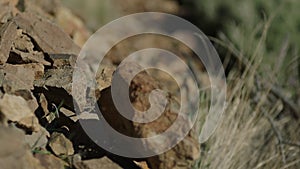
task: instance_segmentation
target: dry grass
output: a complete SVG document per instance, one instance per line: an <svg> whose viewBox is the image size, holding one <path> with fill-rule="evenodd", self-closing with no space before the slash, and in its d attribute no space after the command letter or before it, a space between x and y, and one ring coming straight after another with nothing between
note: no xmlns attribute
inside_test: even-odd
<svg viewBox="0 0 300 169"><path fill-rule="evenodd" d="M264 25L260 40L256 45L256 47L248 60L242 51L238 51L231 44L220 41L217 42L229 49L230 54L240 59L243 68L242 71L233 69L229 74L227 78L228 88L228 95L227 100L228 104L223 116L222 120L214 134L209 141L202 145L202 155L200 160L194 168L206 169L209 168L213 169L220 168L224 169L263 168L289 168L293 169L300 168L300 149L299 142L300 130L299 119L295 119L291 114L290 110L286 107L281 98L276 97L272 94L271 90L276 81L276 75L280 69L270 71L266 71L263 75L259 75L257 70L261 68L261 63L264 53L262 47L265 41L268 32L268 28L272 20L272 17ZM248 41L250 47L256 42Z"/></svg>

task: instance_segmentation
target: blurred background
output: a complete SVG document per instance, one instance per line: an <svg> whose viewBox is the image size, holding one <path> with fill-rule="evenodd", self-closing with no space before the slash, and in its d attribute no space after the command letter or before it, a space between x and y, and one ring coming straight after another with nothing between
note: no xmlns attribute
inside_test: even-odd
<svg viewBox="0 0 300 169"><path fill-rule="evenodd" d="M282 68L278 76L283 86L287 81L294 85L299 84L294 77L285 75L299 74L298 58L300 38L300 17L299 12L300 2L296 0L291 0L281 1L277 0L263 1L258 0L252 1L241 0L237 2L233 0L159 0L146 0L142 1L138 0L88 0L84 1L76 0L61 0L68 7L77 15L84 20L85 25L93 32L105 24L120 17L131 13L153 11L170 13L185 18L200 28L206 35L218 38L224 41L229 40L237 50L242 51L248 58L253 52L253 50L260 39L264 29L265 24L268 23L268 27L266 39L261 45L260 50L264 52L263 63L266 63L262 71L267 71L279 66L277 62L276 56L283 52L288 52L285 56L280 58L282 62L279 64Z"/></svg>

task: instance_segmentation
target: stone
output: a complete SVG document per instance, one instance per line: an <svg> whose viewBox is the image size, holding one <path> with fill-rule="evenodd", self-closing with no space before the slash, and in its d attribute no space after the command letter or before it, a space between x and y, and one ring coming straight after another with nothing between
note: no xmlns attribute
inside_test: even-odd
<svg viewBox="0 0 300 169"><path fill-rule="evenodd" d="M46 169L62 169L67 167L69 165L66 162L59 158L51 154L47 154L37 153L33 156L39 160L42 166Z"/></svg>
<svg viewBox="0 0 300 169"><path fill-rule="evenodd" d="M76 55L64 54L49 54L49 57L52 61L53 62L52 67L56 69L61 69L72 66L73 67L74 67L76 60L77 56Z"/></svg>
<svg viewBox="0 0 300 169"><path fill-rule="evenodd" d="M34 114L30 109L25 99L19 96L12 95L8 94L4 94L3 98L1 99L0 100L0 110L5 116L9 120L17 122L28 117L30 117L34 115Z"/></svg>
<svg viewBox="0 0 300 169"><path fill-rule="evenodd" d="M33 112L28 105L28 104L24 98L20 96L17 96L8 94L4 94L3 98L1 99L0 100L0 110L3 114L5 117L7 119L14 122L17 122L18 126L27 130L34 131L38 131L40 128L40 124L39 126L38 120Z"/></svg>
<svg viewBox="0 0 300 169"><path fill-rule="evenodd" d="M17 26L15 23L11 22L8 22L6 23L0 27L0 64L2 64L6 63L7 59L8 59L11 47L14 39L16 38L17 34Z"/></svg>
<svg viewBox="0 0 300 169"><path fill-rule="evenodd" d="M38 119L37 120L36 116L30 116L23 118L19 121L18 122L18 127L25 129L26 131L35 132L39 131L40 129L40 127Z"/></svg>
<svg viewBox="0 0 300 169"><path fill-rule="evenodd" d="M69 35L70 35L75 43L79 46L83 46L84 44L90 36L90 32L85 28L85 24L76 16L72 13L72 11L68 9L63 7L59 7L57 10L57 11L55 19L56 23Z"/></svg>
<svg viewBox="0 0 300 169"><path fill-rule="evenodd" d="M73 70L71 67L67 67L64 69L49 69L44 73L43 77L35 80L34 83L35 90L40 93L43 93L49 103L57 105L60 105L63 101L63 105L67 108L73 108L73 104L72 91L71 93L72 87L72 78Z"/></svg>
<svg viewBox="0 0 300 169"><path fill-rule="evenodd" d="M101 169L99 168L108 169L123 169L118 165L116 164L112 161L106 157L102 157L104 158L96 159L86 160L76 163L75 164L75 168L78 169Z"/></svg>
<svg viewBox="0 0 300 169"><path fill-rule="evenodd" d="M44 94L42 93L41 93L39 98L39 102L42 109L44 113L42 114L45 115L49 114L48 106L48 102Z"/></svg>
<svg viewBox="0 0 300 169"><path fill-rule="evenodd" d="M19 90L15 92L14 91L14 95L23 97L26 101L28 105L32 112L36 112L34 111L38 108L38 104L36 99L32 92L29 90Z"/></svg>
<svg viewBox="0 0 300 169"><path fill-rule="evenodd" d="M149 169L148 165L146 161L138 161L140 162L134 161L134 163L142 169Z"/></svg>
<svg viewBox="0 0 300 169"><path fill-rule="evenodd" d="M169 169L177 169L192 168L196 160L200 159L200 147L198 142L194 138L189 135L179 143L173 148L168 151L161 154L153 157L149 157L147 160L150 168Z"/></svg>
<svg viewBox="0 0 300 169"><path fill-rule="evenodd" d="M17 32L17 37L14 39L11 51L7 62L10 63L18 64L31 63L40 63L44 65L50 66L51 64L50 62L46 61L43 53L34 48L35 47L34 44L28 35L25 34L22 29L18 29Z"/></svg>
<svg viewBox="0 0 300 169"><path fill-rule="evenodd" d="M18 13L18 11L16 7L16 6L19 1L20 0L0 0L0 23L6 23L13 17Z"/></svg>
<svg viewBox="0 0 300 169"><path fill-rule="evenodd" d="M113 74L115 70L115 67L111 66L104 66L99 68L96 74L96 80L99 91L103 91L102 90L107 88L110 87L112 80Z"/></svg>
<svg viewBox="0 0 300 169"><path fill-rule="evenodd" d="M79 53L80 49L65 32L62 31L59 27L45 19L42 18L30 12L25 12L18 15L14 18L14 22L16 23L18 27L24 30L30 37L34 39L36 43L37 43L44 53L53 54L70 54L76 55Z"/></svg>
<svg viewBox="0 0 300 169"><path fill-rule="evenodd" d="M0 141L0 163L1 169L15 169L19 168L26 169L45 169L36 158L35 159L30 151L29 147L26 143L24 137L25 133L20 130L15 128L7 127L0 127L0 136L1 134Z"/></svg>
<svg viewBox="0 0 300 169"><path fill-rule="evenodd" d="M58 156L63 155L68 155L66 156L72 155L74 154L74 150L73 147L72 142L65 137L62 133L55 132L53 133L52 133L48 143L52 151Z"/></svg>
<svg viewBox="0 0 300 169"><path fill-rule="evenodd" d="M177 120L177 124L174 133L172 133L171 138L167 137L160 140L157 139L156 142L143 142L142 145L130 145L130 143L122 143L127 144L133 149L138 152L141 147L145 146L154 151L158 149L161 145L167 146L178 137L178 135L185 136L184 131L190 131L188 129L190 122L185 114L178 114L179 108L177 100L172 98L167 95L165 97L168 101L162 114L156 120L144 124L130 121L122 116L116 109L110 92L111 88L102 91L98 104L101 105L101 112L105 119L114 129L123 134L133 137L146 138L163 133L165 131ZM158 107L161 105L161 101L157 102L155 99L151 101L150 93L155 90L160 89L160 83L151 76L146 71L139 71L143 68L137 64L132 62L129 62L119 66L114 75L121 78L118 90L124 84L125 90L129 87L129 98L131 103L136 110L131 111L130 116L134 118L137 117L142 117L149 118L148 113L153 114L147 110L150 106ZM189 169L200 156L200 147L196 137L189 133L188 135L172 149L164 153L146 159L150 168L163 169L168 169L179 168L183 166ZM119 99L125 100L128 96L121 91L118 95ZM134 72L139 72L132 80L130 78ZM161 100L161 96L157 95L156 99ZM109 141L109 132L107 135Z"/></svg>
<svg viewBox="0 0 300 169"><path fill-rule="evenodd" d="M50 137L50 136L49 132L45 129L46 128L40 127L40 130L38 132L34 132L31 134L25 135L25 141L30 147L32 149L42 148L45 149L48 141L48 138L46 137Z"/></svg>
<svg viewBox="0 0 300 169"><path fill-rule="evenodd" d="M22 90L32 90L33 88L33 83L35 79L35 74L34 70L31 69L26 67L23 65L16 65L6 64L3 69L4 71L4 78L3 87L5 92L10 93L14 93L15 91Z"/></svg>
<svg viewBox="0 0 300 169"><path fill-rule="evenodd" d="M49 87L60 88L64 90L70 95L71 95L72 81L72 77L73 71L70 66L69 68L61 69L48 69L45 73L43 77L34 81L34 85L37 87L45 87L43 86Z"/></svg>

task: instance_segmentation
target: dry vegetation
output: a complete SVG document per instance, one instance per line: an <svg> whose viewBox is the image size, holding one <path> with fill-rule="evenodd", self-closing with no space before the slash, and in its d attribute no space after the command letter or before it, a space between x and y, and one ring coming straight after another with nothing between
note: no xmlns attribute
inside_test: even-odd
<svg viewBox="0 0 300 169"><path fill-rule="evenodd" d="M227 107L224 113L220 125L210 140L206 143L202 145L202 156L195 168L223 168L227 169L236 168L299 168L300 164L300 150L299 137L300 133L299 112L299 106L292 102L284 93L285 89L276 86L278 80L276 76L279 72L281 68L270 71L259 72L266 63L262 64L262 60L265 54L263 46L267 37L270 24L273 20L270 19L264 23L264 30L260 38L258 43L251 41L247 42L249 46L256 45L253 49L249 61L242 51L237 50L232 43L219 40L215 38L211 38L216 43L228 49L228 55L232 56L238 60L238 64L229 72L227 79L229 93L228 91ZM277 65L281 65L280 59L277 59ZM285 57L286 53L281 53L281 57ZM283 51L286 47L282 46Z"/></svg>

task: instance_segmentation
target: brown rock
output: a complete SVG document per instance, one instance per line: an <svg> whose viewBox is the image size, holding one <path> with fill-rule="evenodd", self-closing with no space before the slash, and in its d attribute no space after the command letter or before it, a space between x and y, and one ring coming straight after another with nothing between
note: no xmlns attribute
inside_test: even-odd
<svg viewBox="0 0 300 169"><path fill-rule="evenodd" d="M22 169L44 169L44 168L37 159L35 159L29 149L24 140L24 133L14 128L2 127L0 127L0 136L1 134L0 141L0 163L1 169L15 169L19 168Z"/></svg>
<svg viewBox="0 0 300 169"><path fill-rule="evenodd" d="M33 38L42 50L44 53L53 54L65 54L76 55L79 53L80 49L72 40L71 38L58 27L52 23L45 19L39 17L29 12L25 12L15 17L14 21L17 25L19 27L25 31L29 36Z"/></svg>
<svg viewBox="0 0 300 169"><path fill-rule="evenodd" d="M30 69L34 71L34 78L36 79L41 78L44 74L44 65L41 63L30 63L28 64L24 64L23 66L28 69Z"/></svg>
<svg viewBox="0 0 300 169"><path fill-rule="evenodd" d="M75 43L79 46L83 46L84 44L90 36L90 32L85 28L85 24L68 9L63 7L59 7L57 10L55 18L56 23L69 35L70 35Z"/></svg>
<svg viewBox="0 0 300 169"><path fill-rule="evenodd" d="M193 165L198 158L199 160L200 154L200 148L196 139L195 139L189 135L188 136L173 148L170 150L162 154L152 157L148 158L147 160L149 164L150 168L171 169L179 169L192 168Z"/></svg>
<svg viewBox="0 0 300 169"><path fill-rule="evenodd" d="M38 119L37 120L36 116L30 116L23 118L19 121L18 120L18 125L20 128L24 128L26 130L33 131L31 132L36 132L40 130L40 127Z"/></svg>
<svg viewBox="0 0 300 169"><path fill-rule="evenodd" d="M107 121L113 128L126 135L145 138L160 134L169 128L173 124L176 119L180 119L177 122L178 129L174 133L172 138L163 139L153 143L145 142L143 145L155 150L162 145L169 144L170 140L168 139L176 139L178 135L182 135L183 127L189 127L185 123L190 123L184 115L178 115L179 109L178 102L167 95L168 103L159 118L151 122L143 124L144 123L132 123L120 115L114 107L113 101L109 99L111 96L110 89L103 91L99 100L102 110L102 114ZM151 92L156 89L160 89L160 83L150 76L145 72L142 72L136 75L132 81L129 81L129 77L133 76L131 74L142 68L138 65L133 63L128 63L119 66L117 71L115 72L115 76L120 76L123 80L121 83L128 85L130 93L129 97L132 104L138 111L133 111L130 117L146 117L150 105L151 97L149 100L148 98ZM179 168L183 166L189 169L200 155L199 144L196 138L189 133L187 136L172 149L162 154L147 159L150 168L163 169L168 169ZM153 99L151 107L159 107L161 103L160 97ZM126 99L126 94L120 93L118 97ZM140 145L136 145L131 149L139 150Z"/></svg>
<svg viewBox="0 0 300 169"><path fill-rule="evenodd" d="M22 96L27 102L29 106L33 113L37 109L38 105L36 99L31 92L33 88L33 83L34 79L38 78L43 75L44 71L44 68L42 64L36 63L30 63L32 64L17 65L5 64L3 70L0 70L0 74L4 75L0 77L1 85L2 85L5 92L10 94L14 94L18 96Z"/></svg>
<svg viewBox="0 0 300 169"><path fill-rule="evenodd" d="M37 132L33 132L33 133L29 135L25 135L25 142L29 145L31 149L42 148L46 149L45 148L46 146L48 141L47 137L51 136L50 135L49 133L45 128L41 127L40 126L40 130Z"/></svg>
<svg viewBox="0 0 300 169"><path fill-rule="evenodd" d="M111 84L114 71L115 71L115 67L111 66L107 66L109 65L102 67L101 66L98 70L96 74L96 80L98 87L99 91L102 91L103 89L108 88Z"/></svg>
<svg viewBox="0 0 300 169"><path fill-rule="evenodd" d="M42 115L46 115L49 114L48 106L48 102L44 94L42 92L40 95L39 102L41 106L41 107L43 110L44 114Z"/></svg>
<svg viewBox="0 0 300 169"><path fill-rule="evenodd" d="M17 5L18 1L19 0L0 0L0 23L5 23L14 16L15 16L18 11L15 6Z"/></svg>
<svg viewBox="0 0 300 169"><path fill-rule="evenodd" d="M0 70L0 86L3 86L4 78L5 78L4 71L1 67Z"/></svg>
<svg viewBox="0 0 300 169"><path fill-rule="evenodd" d="M133 162L142 169L149 169L147 162L143 161L138 162L136 161Z"/></svg>
<svg viewBox="0 0 300 169"><path fill-rule="evenodd" d="M45 87L43 86L50 87L59 88L63 89L70 95L71 95L72 81L72 79L73 71L71 67L67 67L69 68L61 69L49 69L47 70L42 78L35 80L34 85L38 87Z"/></svg>
<svg viewBox="0 0 300 169"><path fill-rule="evenodd" d="M38 104L36 98L34 97L32 92L28 90L18 90L20 91L16 91L14 94L14 95L23 97L27 102L28 105L32 112L36 112L34 111L38 108Z"/></svg>
<svg viewBox="0 0 300 169"><path fill-rule="evenodd" d="M61 169L66 167L64 166L68 166L68 164L59 158L51 154L44 154L38 153L34 155L40 162L42 166L46 169Z"/></svg>
<svg viewBox="0 0 300 169"><path fill-rule="evenodd" d="M3 98L1 99L0 100L0 110L4 115L7 119L17 123L20 127L27 129L31 131L37 131L41 128L36 117L33 112L28 105L28 104L25 99L19 96L4 94Z"/></svg>
<svg viewBox="0 0 300 169"><path fill-rule="evenodd" d="M99 118L97 114L92 113L84 112L79 115L75 115L77 114L72 111L63 107L61 107L60 109L60 113L61 111L66 117L70 118L73 122L77 122L80 119L92 119L99 120Z"/></svg>
<svg viewBox="0 0 300 169"><path fill-rule="evenodd" d="M52 150L55 154L56 155L70 155L74 154L74 151L73 146L71 141L69 140L61 133L53 132L55 133L52 133L50 138L49 141L49 145Z"/></svg>
<svg viewBox="0 0 300 169"><path fill-rule="evenodd" d="M60 113L61 111L65 116L70 117L77 115L74 113L74 112L63 107L61 107L60 109Z"/></svg>
<svg viewBox="0 0 300 169"><path fill-rule="evenodd" d="M4 114L6 118L12 121L19 121L25 118L34 116L34 114L30 109L25 99L19 96L12 95L8 94L4 94L3 98L1 99L0 100L0 111Z"/></svg>
<svg viewBox="0 0 300 169"><path fill-rule="evenodd" d="M75 64L77 56L76 55L64 54L49 54L49 56L52 61L53 62L52 67L56 69L61 69L72 66L72 68Z"/></svg>
<svg viewBox="0 0 300 169"><path fill-rule="evenodd" d="M51 19L52 21L53 17L53 16L56 12L58 7L61 6L60 0L50 0L52 1L46 0L26 0L24 3L24 7L26 12L28 11L41 16L44 18Z"/></svg>
<svg viewBox="0 0 300 169"><path fill-rule="evenodd" d="M44 59L44 55L42 52L38 51L37 51L33 48L35 47L29 36L24 33L22 29L18 29L17 32L17 37L14 39L12 47L12 50L8 59L8 62L11 63L15 63L19 64L26 63L40 63L44 65L50 65L52 64Z"/></svg>
<svg viewBox="0 0 300 169"><path fill-rule="evenodd" d="M32 43L30 38L26 35L24 34L22 29L18 29L17 32L17 36L14 40L13 45L14 43L14 49L21 51L23 51L32 52L34 48L34 47L33 43Z"/></svg>
<svg viewBox="0 0 300 169"><path fill-rule="evenodd" d="M35 71L23 65L16 65L6 64L3 69L4 71L4 78L3 87L5 92L9 93L13 93L19 90L32 90L33 88L33 82L35 78Z"/></svg>
<svg viewBox="0 0 300 169"><path fill-rule="evenodd" d="M68 34L73 40L77 45L82 46L90 36L90 32L88 30L85 26L84 22L78 17L72 13L69 9L64 7L61 2L60 0L50 0L52 1L44 0L32 0L28 1L25 1L24 7L26 12L30 12L40 16L58 24L62 30Z"/></svg>
<svg viewBox="0 0 300 169"><path fill-rule="evenodd" d="M118 165L116 164L106 157L105 157L98 159L86 160L75 164L75 168L78 169L123 169Z"/></svg>
<svg viewBox="0 0 300 169"><path fill-rule="evenodd" d="M52 64L44 59L44 54L41 52L34 51L29 53L20 51L14 49L11 53L9 58L8 61L10 63L18 63L16 64L25 63L40 63L44 65L50 66Z"/></svg>
<svg viewBox="0 0 300 169"><path fill-rule="evenodd" d="M14 39L16 38L17 34L17 25L13 22L8 22L6 23L0 27L0 64L2 64L6 63L7 59L8 59L10 50Z"/></svg>
<svg viewBox="0 0 300 169"><path fill-rule="evenodd" d="M71 110L74 106L73 104L72 91L71 93L72 87L72 80L73 70L71 67L67 67L63 69L48 69L45 73L42 78L35 80L34 83L35 88L39 93L43 93L47 99L48 102L52 104L59 105L63 102L63 104L66 108L70 108Z"/></svg>

